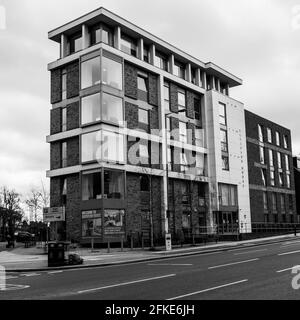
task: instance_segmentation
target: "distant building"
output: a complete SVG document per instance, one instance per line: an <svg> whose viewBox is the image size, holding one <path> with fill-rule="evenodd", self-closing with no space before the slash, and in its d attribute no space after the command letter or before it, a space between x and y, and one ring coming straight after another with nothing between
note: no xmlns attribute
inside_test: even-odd
<svg viewBox="0 0 300 320"><path fill-rule="evenodd" d="M249 177L250 202L252 226L256 224L267 223L273 224L298 223L299 221L296 209L295 187L293 167L292 148L291 134L290 130L258 115L246 110L245 115Z"/></svg>
<svg viewBox="0 0 300 320"><path fill-rule="evenodd" d="M300 156L297 156L293 158L293 165L295 184L296 200L296 204L297 214L299 218L300 216Z"/></svg>

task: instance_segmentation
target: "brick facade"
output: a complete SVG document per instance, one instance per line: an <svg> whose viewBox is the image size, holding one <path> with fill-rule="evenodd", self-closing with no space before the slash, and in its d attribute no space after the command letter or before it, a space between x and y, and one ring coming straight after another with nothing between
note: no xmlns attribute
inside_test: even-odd
<svg viewBox="0 0 300 320"><path fill-rule="evenodd" d="M79 73L79 61L76 61L71 64L68 65L66 69L67 71L67 99L69 99L75 97L79 95L80 84Z"/></svg>

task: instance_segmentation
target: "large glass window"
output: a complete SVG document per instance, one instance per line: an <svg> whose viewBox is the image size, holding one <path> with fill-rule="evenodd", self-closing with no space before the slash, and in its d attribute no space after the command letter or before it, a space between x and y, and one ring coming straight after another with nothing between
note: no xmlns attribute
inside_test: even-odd
<svg viewBox="0 0 300 320"><path fill-rule="evenodd" d="M259 148L260 154L260 162L261 164L265 164L265 158L264 151L264 147L260 146Z"/></svg>
<svg viewBox="0 0 300 320"><path fill-rule="evenodd" d="M185 173L188 171L189 171L189 167L186 152L185 154L184 149L180 154L180 172Z"/></svg>
<svg viewBox="0 0 300 320"><path fill-rule="evenodd" d="M180 120L179 125L179 141L184 142L182 143L187 143L187 124L185 122L181 122Z"/></svg>
<svg viewBox="0 0 300 320"><path fill-rule="evenodd" d="M100 24L99 26L95 26L90 29L91 41L91 45L94 45L101 42L101 33Z"/></svg>
<svg viewBox="0 0 300 320"><path fill-rule="evenodd" d="M194 105L195 119L200 121L202 120L201 117L201 99L195 98L194 101Z"/></svg>
<svg viewBox="0 0 300 320"><path fill-rule="evenodd" d="M100 93L92 95L82 98L81 103L81 123L84 124L100 121L101 117L100 116Z"/></svg>
<svg viewBox="0 0 300 320"><path fill-rule="evenodd" d="M122 228L124 224L124 220L125 212L124 210L111 210L107 209L105 210L104 211L104 227L107 228L116 228L116 230L121 231Z"/></svg>
<svg viewBox="0 0 300 320"><path fill-rule="evenodd" d="M83 211L82 214L82 237L100 237L102 234L102 217L101 210L92 210L88 211Z"/></svg>
<svg viewBox="0 0 300 320"><path fill-rule="evenodd" d="M68 131L67 130L67 108L62 108L61 112L62 116L62 124L61 122L62 128L62 132Z"/></svg>
<svg viewBox="0 0 300 320"><path fill-rule="evenodd" d="M69 38L70 48L70 54L72 54L81 50L82 50L82 36L81 32Z"/></svg>
<svg viewBox="0 0 300 320"><path fill-rule="evenodd" d="M104 173L104 198L111 199L124 199L125 182L124 173L125 172L119 171L109 170L105 170Z"/></svg>
<svg viewBox="0 0 300 320"><path fill-rule="evenodd" d="M144 124L149 125L149 111L139 108L138 111L138 119L139 123L140 123Z"/></svg>
<svg viewBox="0 0 300 320"><path fill-rule="evenodd" d="M226 105L222 103L219 103L219 123L223 125L226 125Z"/></svg>
<svg viewBox="0 0 300 320"><path fill-rule="evenodd" d="M147 78L140 76L139 74L137 79L138 81L138 90L145 91L143 92L148 92L147 83Z"/></svg>
<svg viewBox="0 0 300 320"><path fill-rule="evenodd" d="M275 135L276 137L276 145L279 146L280 146L280 135L278 131L277 130Z"/></svg>
<svg viewBox="0 0 300 320"><path fill-rule="evenodd" d="M178 89L178 111L185 110L186 108L186 95L185 90L181 89Z"/></svg>
<svg viewBox="0 0 300 320"><path fill-rule="evenodd" d="M272 143L272 132L270 128L267 128L267 141L270 143Z"/></svg>
<svg viewBox="0 0 300 320"><path fill-rule="evenodd" d="M149 47L145 45L144 46L144 55L143 60L148 63L149 63Z"/></svg>
<svg viewBox="0 0 300 320"><path fill-rule="evenodd" d="M273 152L270 148L269 150L269 164L272 168L274 165Z"/></svg>
<svg viewBox="0 0 300 320"><path fill-rule="evenodd" d="M279 152L277 152L277 156L278 166L279 169L283 169L282 168L281 153Z"/></svg>
<svg viewBox="0 0 300 320"><path fill-rule="evenodd" d="M62 165L63 169L65 167L67 167L67 142L63 142L61 146L62 149L61 150L62 158L61 156Z"/></svg>
<svg viewBox="0 0 300 320"><path fill-rule="evenodd" d="M196 127L195 132L195 145L199 147L204 147L204 130Z"/></svg>
<svg viewBox="0 0 300 320"><path fill-rule="evenodd" d="M108 27L104 25L102 25L102 42L103 42L111 46L113 46L113 31Z"/></svg>
<svg viewBox="0 0 300 320"><path fill-rule="evenodd" d="M261 169L262 182L263 186L266 186L266 170L265 169Z"/></svg>
<svg viewBox="0 0 300 320"><path fill-rule="evenodd" d="M284 147L286 150L288 147L288 136L284 135L283 137L283 141Z"/></svg>
<svg viewBox="0 0 300 320"><path fill-rule="evenodd" d="M100 57L97 57L90 59L81 63L81 87L82 89L96 85L100 84Z"/></svg>
<svg viewBox="0 0 300 320"><path fill-rule="evenodd" d="M168 71L167 63L167 59L166 56L161 53L157 51L155 53L154 61L154 65L159 68L163 70Z"/></svg>
<svg viewBox="0 0 300 320"><path fill-rule="evenodd" d="M263 207L265 211L268 211L268 203L267 192L263 192Z"/></svg>
<svg viewBox="0 0 300 320"><path fill-rule="evenodd" d="M227 171L229 171L229 160L228 156L222 155L221 159L222 161L222 170Z"/></svg>
<svg viewBox="0 0 300 320"><path fill-rule="evenodd" d="M175 60L173 70L173 74L176 76L184 79L185 77L185 72L184 65L176 61Z"/></svg>
<svg viewBox="0 0 300 320"><path fill-rule="evenodd" d="M220 131L221 147L221 151L226 152L228 152L228 148L227 135L227 131L222 129Z"/></svg>
<svg viewBox="0 0 300 320"><path fill-rule="evenodd" d="M127 36L122 34L121 37L121 51L122 51L135 57L137 56L137 45L135 40Z"/></svg>
<svg viewBox="0 0 300 320"><path fill-rule="evenodd" d="M233 185L223 184L219 184L219 195L220 205L225 206L237 206L237 186Z"/></svg>
<svg viewBox="0 0 300 320"><path fill-rule="evenodd" d="M282 187L284 186L283 175L282 171L281 173L280 171L278 176L279 178L279 186Z"/></svg>
<svg viewBox="0 0 300 320"><path fill-rule="evenodd" d="M286 171L290 171L289 158L289 156L285 154L285 161Z"/></svg>
<svg viewBox="0 0 300 320"><path fill-rule="evenodd" d="M123 86L122 65L121 63L111 59L104 57L102 57L102 82L107 85L113 87L117 89L122 90Z"/></svg>
<svg viewBox="0 0 300 320"><path fill-rule="evenodd" d="M103 93L102 108L102 119L108 121L119 124L118 123L123 121L123 103L121 98L114 96L109 94Z"/></svg>
<svg viewBox="0 0 300 320"><path fill-rule="evenodd" d="M204 154L197 153L196 156L196 171L197 171L196 173L197 175L204 176L205 170L205 158Z"/></svg>
<svg viewBox="0 0 300 320"><path fill-rule="evenodd" d="M103 131L103 149L102 156L104 161L117 162L124 162L124 139L123 135L108 131Z"/></svg>
<svg viewBox="0 0 300 320"><path fill-rule="evenodd" d="M113 34L112 30L108 27L102 24L101 26L99 25L96 26L92 28L91 29L90 34L91 32L91 45L93 45L102 42L107 44L111 46L113 45Z"/></svg>
<svg viewBox="0 0 300 320"><path fill-rule="evenodd" d="M96 131L91 133L83 134L82 137L82 141L81 145L82 153L81 158L82 156L82 162L86 162L93 161L100 159L101 159L101 148L100 150L101 142L101 131Z"/></svg>
<svg viewBox="0 0 300 320"><path fill-rule="evenodd" d="M101 171L96 171L92 172L87 172L82 174L82 199L83 201L88 200L98 199L102 199L101 177Z"/></svg>
<svg viewBox="0 0 300 320"><path fill-rule="evenodd" d="M263 142L263 130L262 126L258 124L258 131L259 141L262 142Z"/></svg>
<svg viewBox="0 0 300 320"><path fill-rule="evenodd" d="M291 175L289 174L286 175L287 181L287 188L291 188Z"/></svg>
<svg viewBox="0 0 300 320"><path fill-rule="evenodd" d="M270 182L271 186L275 186L275 174L274 170L270 170Z"/></svg>

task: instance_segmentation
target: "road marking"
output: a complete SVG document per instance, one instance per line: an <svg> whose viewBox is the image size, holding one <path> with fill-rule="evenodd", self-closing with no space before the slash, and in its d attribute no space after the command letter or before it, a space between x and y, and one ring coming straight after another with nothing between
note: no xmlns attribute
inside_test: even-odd
<svg viewBox="0 0 300 320"><path fill-rule="evenodd" d="M296 266L292 267L280 270L279 270L275 272L280 273L291 270Z"/></svg>
<svg viewBox="0 0 300 320"><path fill-rule="evenodd" d="M18 276L12 276L6 275L8 276L5 276L6 281L7 280L14 279L18 278Z"/></svg>
<svg viewBox="0 0 300 320"><path fill-rule="evenodd" d="M299 245L299 243L300 241L297 241L293 243L284 244L280 247L282 248L292 246Z"/></svg>
<svg viewBox="0 0 300 320"><path fill-rule="evenodd" d="M255 259L246 260L237 262L230 263L221 265L214 266L207 268L209 269L213 269L229 266L239 264L248 263L246 262L251 262L259 260L259 258L255 258Z"/></svg>
<svg viewBox="0 0 300 320"><path fill-rule="evenodd" d="M222 288L231 286L246 282L248 281L248 279L244 279L244 280L239 281L226 284L215 287L210 288L195 292L194 292L179 296L167 299L168 301L175 300L191 296L207 292L215 290Z"/></svg>
<svg viewBox="0 0 300 320"><path fill-rule="evenodd" d="M148 264L148 266L193 266L193 264L172 264L164 263L166 264L160 263L162 264L156 263L158 264L151 263L153 264Z"/></svg>
<svg viewBox="0 0 300 320"><path fill-rule="evenodd" d="M64 272L61 270L59 271L51 271L47 273L49 274L56 274Z"/></svg>
<svg viewBox="0 0 300 320"><path fill-rule="evenodd" d="M295 244L300 242L300 240L296 240L298 241L291 241L285 242L281 245L284 245Z"/></svg>
<svg viewBox="0 0 300 320"><path fill-rule="evenodd" d="M144 282L156 280L166 278L173 277L177 275L175 274L168 274L170 275L161 276L150 278L138 280L122 283L112 285L96 288L91 289L83 290L76 292L79 294L89 292L97 291L106 289L111 288L117 287L124 286L132 284Z"/></svg>
<svg viewBox="0 0 300 320"><path fill-rule="evenodd" d="M261 250L256 250L244 252L235 253L234 255L241 255L245 254L259 252L266 251L269 249L259 249Z"/></svg>
<svg viewBox="0 0 300 320"><path fill-rule="evenodd" d="M30 277L39 276L42 274L32 273L30 274L22 274L19 276Z"/></svg>
<svg viewBox="0 0 300 320"><path fill-rule="evenodd" d="M20 285L10 284L6 284L4 288L0 288L0 292L3 291L10 291L19 290L26 289L30 287L29 285Z"/></svg>
<svg viewBox="0 0 300 320"><path fill-rule="evenodd" d="M285 252L285 253L278 254L278 256L291 255L289 254L299 253L300 251L300 250L296 250L298 251Z"/></svg>

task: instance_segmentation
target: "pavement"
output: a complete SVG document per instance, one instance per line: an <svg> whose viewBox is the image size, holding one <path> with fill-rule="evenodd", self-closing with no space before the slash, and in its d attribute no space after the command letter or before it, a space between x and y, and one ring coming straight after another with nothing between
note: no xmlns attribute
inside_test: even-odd
<svg viewBox="0 0 300 320"><path fill-rule="evenodd" d="M16 248L8 251L5 247L6 243L0 243L0 265L4 267L7 272L22 272L54 270L86 268L101 266L106 266L139 262L163 259L180 256L205 254L210 253L229 250L233 248L250 247L268 243L275 243L297 238L300 234L297 234L296 238L294 234L286 235L248 240L243 241L227 242L210 243L197 246L179 246L173 247L173 251L166 252L163 247L157 247L155 251L137 249L131 250L125 247L123 251L119 248L111 248L109 253L107 249L99 249L93 250L85 248L79 248L71 250L66 253L77 253L83 258L84 262L82 265L74 266L52 267L48 267L47 255L44 249L35 247L31 248L24 248L24 245L18 244Z"/></svg>
<svg viewBox="0 0 300 320"><path fill-rule="evenodd" d="M76 269L44 270L33 272L6 272L6 288L0 291L0 300L111 300L117 307L120 300L166 300L170 301L183 300L289 300L300 300L300 269L294 269L300 262L300 237L291 236L279 237L257 241L245 241L241 243L223 243L196 248L182 248L171 254L161 253L146 253L156 259L158 255L165 259L139 261L140 257L134 262L123 264L118 263L110 265L101 264L84 269ZM147 308L139 311L142 315L150 312ZM136 252L123 254L140 254Z"/></svg>

